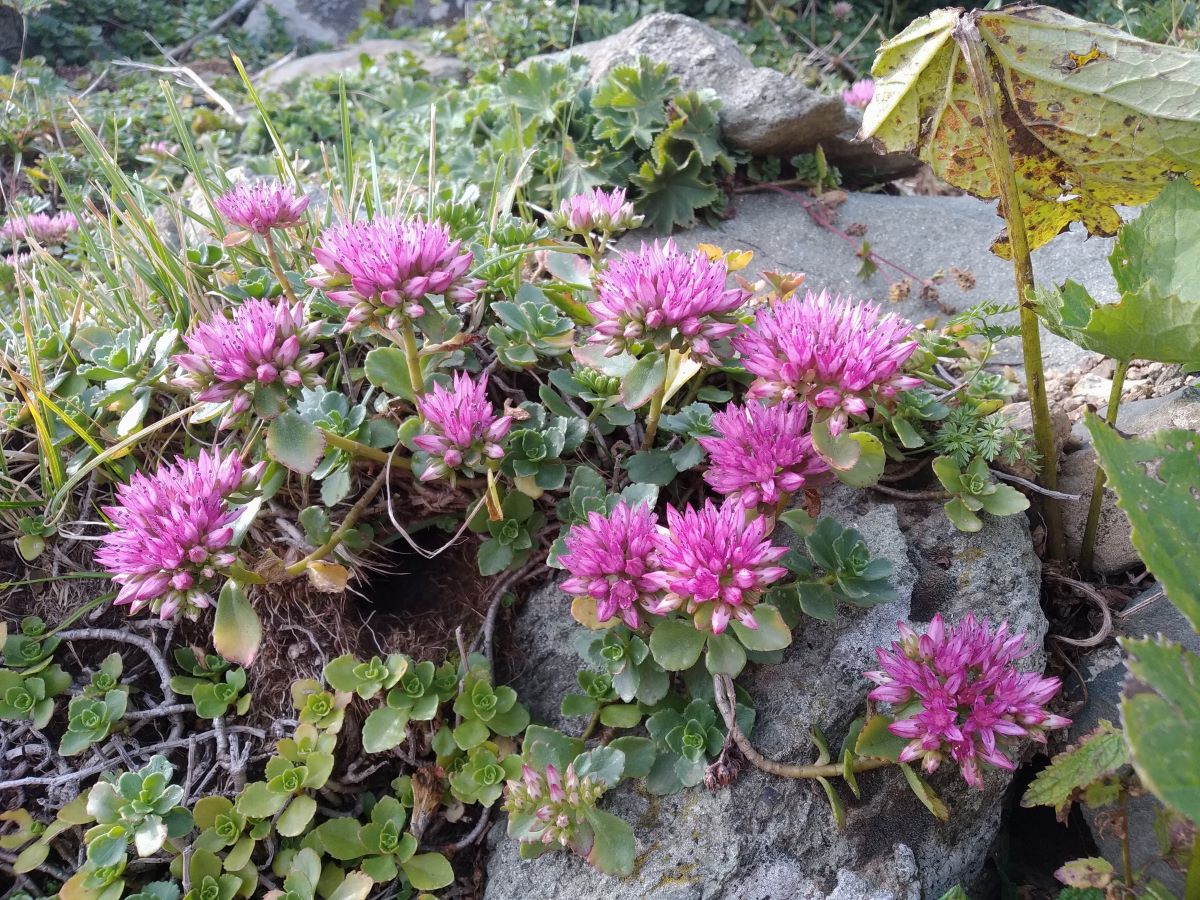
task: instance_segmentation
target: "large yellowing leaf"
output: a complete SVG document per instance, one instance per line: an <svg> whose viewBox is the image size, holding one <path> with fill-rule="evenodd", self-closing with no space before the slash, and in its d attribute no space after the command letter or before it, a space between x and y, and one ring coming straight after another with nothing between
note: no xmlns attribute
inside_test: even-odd
<svg viewBox="0 0 1200 900"><path fill-rule="evenodd" d="M904 32L881 46L874 65L875 97L865 112L861 136L874 139L889 150L916 152L940 177L975 196L993 200L999 194L984 136L983 121L962 48L976 33L987 51L988 77L1002 112L1031 248L1040 246L1078 220L1094 235L1114 235L1121 222L1114 205L1139 205L1152 199L1173 175L1200 182L1200 53L1143 41L1111 27L1090 23L1046 7L1034 6L992 11L941 10L913 22ZM1005 259L1012 255L1005 234L992 247Z"/></svg>

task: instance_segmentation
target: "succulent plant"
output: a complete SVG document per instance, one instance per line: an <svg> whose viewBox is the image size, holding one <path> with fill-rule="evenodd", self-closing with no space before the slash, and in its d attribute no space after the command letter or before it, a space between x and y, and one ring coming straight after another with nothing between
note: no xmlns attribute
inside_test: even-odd
<svg viewBox="0 0 1200 900"><path fill-rule="evenodd" d="M60 643L60 639L52 636L45 638L45 622L38 616L29 616L21 620L19 633L9 635L5 638L3 646L3 663L12 668L25 670L26 674L32 674L34 669L48 660Z"/></svg>
<svg viewBox="0 0 1200 900"><path fill-rule="evenodd" d="M377 656L364 663L349 653L330 662L324 669L325 680L337 691L356 694L363 699L370 699L381 691L393 687L405 674L412 664L410 659L402 654L390 654L385 661Z"/></svg>
<svg viewBox="0 0 1200 900"><path fill-rule="evenodd" d="M303 724L312 725L331 734L338 734L344 721L344 711L351 698L350 693L326 691L318 681L311 679L304 679L293 683L291 689L293 705L297 710L299 721Z"/></svg>
<svg viewBox="0 0 1200 900"><path fill-rule="evenodd" d="M100 665L92 675L90 682L84 689L84 695L93 698L102 698L109 691L121 689L120 678L123 668L123 661L120 654L114 652L105 658Z"/></svg>
<svg viewBox="0 0 1200 900"><path fill-rule="evenodd" d="M118 776L106 775L88 791L87 811L98 823L86 833L88 862L99 868L115 865L125 858L128 842L132 840L138 856L145 857L158 852L169 838L180 838L192 830L192 815L180 804L184 795L183 787L171 784L173 769L164 757L156 754L148 764L135 772L125 772Z"/></svg>
<svg viewBox="0 0 1200 900"><path fill-rule="evenodd" d="M71 683L71 677L56 664L42 669L35 675L22 675L7 669L0 669L0 720L25 720L31 722L36 729L44 728L49 722L54 710L54 698L68 690Z"/></svg>
<svg viewBox="0 0 1200 900"><path fill-rule="evenodd" d="M449 862L439 853L415 854L419 843L412 833L404 830L408 812L396 797L384 796L371 807L369 823L361 824L356 818L344 817L329 819L314 830L314 838L329 856L343 862L357 861L361 870L377 883L391 883L402 875L417 890L437 890L451 883L455 877Z"/></svg>
<svg viewBox="0 0 1200 900"><path fill-rule="evenodd" d="M587 422L577 417L568 418L548 414L546 408L539 404L526 402L520 405L527 417L510 431L502 470L513 478L521 491L535 498L545 490L558 490L566 481L566 467L561 458L579 447L587 433Z"/></svg>
<svg viewBox="0 0 1200 900"><path fill-rule="evenodd" d="M607 874L626 875L633 871L635 844L632 828L618 817L597 808L597 801L626 775L627 761L624 751L608 746L582 752L582 742L545 728L534 727L527 732L520 777L508 782L504 808L508 814L508 834L520 840L522 858L530 858L551 850L568 848Z"/></svg>
<svg viewBox="0 0 1200 900"><path fill-rule="evenodd" d="M581 633L576 640L576 649L581 657L610 676L612 687L618 697L627 703L635 701L650 707L665 698L669 687L669 675L654 659L645 640L625 625L619 625L600 634L593 632ZM580 681L590 697L592 692Z"/></svg>
<svg viewBox="0 0 1200 900"><path fill-rule="evenodd" d="M128 694L121 690L114 690L106 693L102 699L96 699L85 696L78 696L72 699L68 707L68 726L60 742L59 751L62 756L75 756L93 744L105 739L120 722L126 710Z"/></svg>
<svg viewBox="0 0 1200 900"><path fill-rule="evenodd" d="M558 357L568 352L575 342L575 329L572 320L562 315L558 308L547 299L543 291L532 285L526 284L521 287L516 301L495 301L488 308L500 319L498 324L492 325L487 332L488 339L495 345L497 356L505 366L515 369L530 369L537 365L539 357Z"/></svg>
<svg viewBox="0 0 1200 900"><path fill-rule="evenodd" d="M498 754L498 748L494 743L486 742L471 750L462 762L460 770L450 775L450 783L453 796L465 803L478 803L490 807L502 794L505 782L518 777L522 768L519 756L510 754L502 759Z"/></svg>
<svg viewBox="0 0 1200 900"><path fill-rule="evenodd" d="M670 776L677 780L679 787L692 787L703 780L708 758L716 756L721 750L725 735L725 731L712 704L708 700L694 699L681 711L668 708L655 713L646 720L646 727L662 754L656 762L657 772L653 771L648 779L648 786L654 793L667 793L677 789Z"/></svg>
<svg viewBox="0 0 1200 900"><path fill-rule="evenodd" d="M462 691L454 702L454 711L461 719L461 723L453 729L454 740L461 749L469 750L485 742L492 733L506 737L515 736L525 729L530 719L528 710L517 701L517 694L512 688L504 685L494 686L486 664L476 660L465 678Z"/></svg>
<svg viewBox="0 0 1200 900"><path fill-rule="evenodd" d="M1013 515L1028 509L1029 502L1025 495L1008 485L1001 484L994 479L983 457L977 456L964 468L959 468L950 457L936 457L933 462L933 471L945 489L954 496L943 505L947 516L955 527L964 532L978 532L983 528L983 522L977 514L981 510L997 516Z"/></svg>
<svg viewBox="0 0 1200 900"><path fill-rule="evenodd" d="M896 594L890 580L894 569L889 560L874 557L858 530L844 527L831 518L823 517L815 522L802 510L792 510L780 517L786 524L803 534L808 560L793 551L784 557L783 563L797 576L797 580L772 589L771 596L794 626L799 611L819 619L830 620L835 614L835 606L840 600L863 608L895 600Z"/></svg>
<svg viewBox="0 0 1200 900"><path fill-rule="evenodd" d="M195 705L197 717L208 719L223 717L232 706L238 715L246 715L253 695L243 692L247 678L245 669L240 667L224 671L222 680L211 682L201 682L195 685L191 694Z"/></svg>
<svg viewBox="0 0 1200 900"><path fill-rule="evenodd" d="M434 718L440 705L451 697L457 689L458 678L456 670L448 664L438 668L430 661L415 663L405 655L397 664L400 673L387 695L385 705L372 711L363 726L363 749L370 753L384 752L398 745L407 738L409 721L428 721Z"/></svg>

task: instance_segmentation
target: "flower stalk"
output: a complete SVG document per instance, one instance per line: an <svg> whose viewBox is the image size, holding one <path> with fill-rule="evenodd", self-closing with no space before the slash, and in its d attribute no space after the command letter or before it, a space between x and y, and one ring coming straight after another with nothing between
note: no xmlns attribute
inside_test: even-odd
<svg viewBox="0 0 1200 900"><path fill-rule="evenodd" d="M266 231L264 238L269 260L273 271L289 301L295 304L298 300L282 265L270 231Z"/></svg>
<svg viewBox="0 0 1200 900"><path fill-rule="evenodd" d="M1026 383L1031 409L1035 441L1044 462L1042 483L1052 490L1057 487L1057 457L1047 396L1040 340L1040 328L1033 297L1034 280L1029 243L1005 127L995 97L995 81L975 24L968 16L955 30L954 37L964 55L979 105L984 127L985 141L998 187L1000 209L1006 222L1017 291ZM1061 509L1054 499L1046 498L1043 507L1047 530L1047 551L1051 558L1061 560L1066 554Z"/></svg>
<svg viewBox="0 0 1200 900"><path fill-rule="evenodd" d="M1081 546L1079 565L1081 571L1088 572L1092 568L1100 514L1106 481L1106 474L1103 468L1097 463L1093 484L1090 504ZM1131 360L1125 360L1117 362L1104 420L1110 425L1115 424L1122 394L1124 382Z"/></svg>
<svg viewBox="0 0 1200 900"><path fill-rule="evenodd" d="M646 450L652 449L655 441L664 404L666 388L666 382L654 392L651 399L644 436L641 449Z"/></svg>

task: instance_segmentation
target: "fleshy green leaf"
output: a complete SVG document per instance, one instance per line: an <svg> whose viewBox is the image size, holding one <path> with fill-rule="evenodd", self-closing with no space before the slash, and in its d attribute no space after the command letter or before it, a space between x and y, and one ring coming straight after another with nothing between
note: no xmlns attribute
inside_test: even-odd
<svg viewBox="0 0 1200 900"><path fill-rule="evenodd" d="M454 873L449 861L441 853L425 853L414 855L400 866L414 888L424 891L441 889L454 882Z"/></svg>
<svg viewBox="0 0 1200 900"><path fill-rule="evenodd" d="M270 457L292 471L305 475L312 474L325 449L325 438L317 427L293 411L285 411L272 421L268 429L266 443Z"/></svg>
<svg viewBox="0 0 1200 900"><path fill-rule="evenodd" d="M379 347L372 350L367 354L364 367L365 374L369 382L392 396L399 397L412 402L415 398L409 374L407 362L403 351L397 347Z"/></svg>
<svg viewBox="0 0 1200 900"><path fill-rule="evenodd" d="M242 585L233 579L228 579L219 594L213 625L213 641L217 652L226 659L244 666L252 666L262 639L262 625Z"/></svg>
<svg viewBox="0 0 1200 900"><path fill-rule="evenodd" d="M651 352L639 359L624 377L621 384L621 400L627 409L637 409L649 402L655 393L664 388L666 381L667 360L661 353Z"/></svg>
<svg viewBox="0 0 1200 900"><path fill-rule="evenodd" d="M705 644L705 634L697 630L690 620L678 619L665 619L655 623L649 642L651 653L658 664L668 671L680 671L688 669L696 662Z"/></svg>
<svg viewBox="0 0 1200 900"><path fill-rule="evenodd" d="M746 663L746 654L744 649L737 639L728 633L709 635L707 639L708 651L706 657L706 667L711 674L723 674L735 677L741 672Z"/></svg>
<svg viewBox="0 0 1200 900"><path fill-rule="evenodd" d="M776 608L767 604L759 604L754 609L754 618L758 625L758 629L750 629L735 620L731 622L731 627L745 648L756 651L766 652L783 649L792 643L791 631Z"/></svg>
<svg viewBox="0 0 1200 900"><path fill-rule="evenodd" d="M594 833L594 843L587 858L588 862L604 873L617 876L626 876L632 874L635 858L636 843L633 828L626 822L613 814L589 806L584 813Z"/></svg>

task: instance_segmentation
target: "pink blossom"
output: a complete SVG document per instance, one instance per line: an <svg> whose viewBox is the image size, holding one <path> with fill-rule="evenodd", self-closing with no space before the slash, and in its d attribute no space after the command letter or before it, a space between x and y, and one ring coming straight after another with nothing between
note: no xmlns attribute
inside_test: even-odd
<svg viewBox="0 0 1200 900"><path fill-rule="evenodd" d="M981 761L1011 771L1015 764L999 750L999 741L1027 736L1044 743L1044 731L1066 727L1071 721L1048 712L1045 707L1062 686L1058 678L1020 671L1014 663L1030 654L1025 634L1011 635L1005 622L995 630L969 613L958 625L947 627L938 613L923 636L904 623L899 623L900 638L889 650L877 649L881 670L864 673L878 685L868 696L899 708L915 698L920 704L919 710L891 724L889 730L910 741L898 758L902 762L921 760L924 770L932 773L948 756L958 764L965 781L982 790Z"/></svg>
<svg viewBox="0 0 1200 900"><path fill-rule="evenodd" d="M772 401L802 399L815 411L830 411L830 431L836 435L846 428L849 417L865 418L870 404L921 384L920 379L900 374L902 366L916 348L916 343L906 339L914 326L890 313L880 317L878 306L809 291L802 300L795 297L779 301L759 311L753 324L744 328L732 339L746 369L757 376L748 396Z"/></svg>
<svg viewBox="0 0 1200 900"><path fill-rule="evenodd" d="M608 191L598 188L593 189L564 199L552 220L558 227L575 234L587 234L595 231L609 233L637 227L644 218L636 214L632 203L626 202L626 193L624 189Z"/></svg>
<svg viewBox="0 0 1200 900"><path fill-rule="evenodd" d="M417 399L417 407L424 421L423 433L413 438L414 445L429 455L430 461L420 476L421 481L433 480L455 470L482 471L489 461L502 458L504 451L500 444L512 426L512 416L497 416L487 396L487 376L482 374L476 381L464 372L456 372L450 390L435 382L432 391Z"/></svg>
<svg viewBox="0 0 1200 900"><path fill-rule="evenodd" d="M737 330L736 313L750 296L743 289L726 289L727 271L724 259L711 260L702 252L681 253L671 239L663 243L643 244L637 252L626 252L608 265L599 279L597 298L588 307L596 319L595 332L588 341L607 344L606 355L615 355L627 349L636 353L647 344L663 350L669 347L688 352L712 364L719 364L719 354L713 344Z"/></svg>
<svg viewBox="0 0 1200 900"><path fill-rule="evenodd" d="M324 354L320 352L308 352L320 330L321 322L306 323L303 304L252 298L237 308L231 318L219 313L210 320L198 323L184 339L189 352L176 355L173 360L186 372L173 383L196 393L197 402L230 403L229 408L221 423L222 428L232 426L253 404L259 412L281 406L287 392L303 386L312 387L323 381L315 372Z"/></svg>
<svg viewBox="0 0 1200 900"><path fill-rule="evenodd" d="M121 587L114 603L130 605L131 614L148 606L166 620L182 610L188 618L196 618L200 610L212 605L212 594L237 557L230 545L234 535L233 524L242 512L227 501L230 494L252 488L258 481L265 462L244 471L237 452L224 455L217 450L201 452L196 459L177 458L173 464L161 464L152 476L136 472L127 484L117 487L116 505L103 508L115 530L102 537L103 545L95 557Z"/></svg>
<svg viewBox="0 0 1200 900"><path fill-rule="evenodd" d="M678 604L664 604L661 591L651 574L657 530L657 518L646 504L631 505L622 501L607 515L594 511L589 513L586 524L574 524L566 538L567 552L558 559L572 576L561 585L564 591L574 596L589 597L597 603L597 619L603 623L618 615L631 628L638 628L641 623L639 609L657 616L672 609Z"/></svg>
<svg viewBox="0 0 1200 900"><path fill-rule="evenodd" d="M672 507L667 508L667 527L659 529L656 551L658 569L651 576L654 583L667 592L663 607L685 605L700 630L721 634L734 616L747 628L758 628L752 611L767 586L785 576L788 570L775 564L787 553L787 548L773 546L768 538L769 519L761 516L747 516L745 508L736 500L727 500L719 509L708 500L700 510L690 506L681 512Z"/></svg>
<svg viewBox="0 0 1200 900"><path fill-rule="evenodd" d="M873 99L875 84L873 80L868 78L855 81L849 89L843 90L842 95L844 102L849 106L859 109L865 109Z"/></svg>
<svg viewBox="0 0 1200 900"><path fill-rule="evenodd" d="M467 276L473 260L472 252L461 249L461 241L451 240L448 227L438 222L428 222L421 218L380 217L368 222L342 223L326 229L314 251L316 275L307 282L326 291L330 299L350 310L346 320L346 330L378 317L383 317L389 327L396 327L402 316L419 317L425 312L422 302L428 295L439 295L460 305L472 302L485 282Z"/></svg>
<svg viewBox="0 0 1200 900"><path fill-rule="evenodd" d="M836 21L843 22L850 18L854 8L853 4L845 0L838 0L838 2L833 3L831 9L831 15Z"/></svg>
<svg viewBox="0 0 1200 900"><path fill-rule="evenodd" d="M36 213L25 216L11 216L0 229L0 240L7 239L14 243L31 238L44 245L57 245L65 242L67 235L78 230L79 224L75 215L68 210L54 214Z"/></svg>
<svg viewBox="0 0 1200 900"><path fill-rule="evenodd" d="M162 140L143 143L139 149L140 153L146 156L157 157L165 159L177 156L181 150L180 145Z"/></svg>
<svg viewBox="0 0 1200 900"><path fill-rule="evenodd" d="M760 504L774 505L799 490L827 483L830 479L829 465L815 452L807 427L808 412L804 404L782 403L771 407L753 401L742 407L732 405L713 416L712 423L716 435L697 439L711 458L704 478L716 492L737 500L745 507L752 508Z"/></svg>
<svg viewBox="0 0 1200 900"><path fill-rule="evenodd" d="M309 203L309 197L302 195L296 196L293 190L274 178L240 183L218 197L214 202L217 209L230 223L242 229L265 236L271 229L285 229L298 225Z"/></svg>

